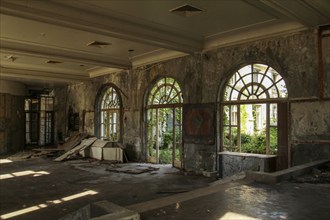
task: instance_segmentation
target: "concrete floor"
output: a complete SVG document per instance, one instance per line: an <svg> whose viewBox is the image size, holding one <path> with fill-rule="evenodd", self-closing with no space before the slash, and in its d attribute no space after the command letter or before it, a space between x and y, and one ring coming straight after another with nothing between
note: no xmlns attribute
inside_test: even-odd
<svg viewBox="0 0 330 220"><path fill-rule="evenodd" d="M104 169L112 166L104 162L83 160L76 160L64 162L55 162L50 159L44 159L39 158L25 161L19 161L1 164L0 197L0 213L1 219L57 219L86 205L101 200L106 200L141 213L141 219L253 219L325 219L330 220L330 184L315 184L284 182L274 185L269 185L251 182L245 179L218 184L212 179L201 176L192 176L180 174L177 170L169 166L153 165L160 170L136 175L110 172ZM150 164L129 164L130 168L138 165L148 167Z"/></svg>

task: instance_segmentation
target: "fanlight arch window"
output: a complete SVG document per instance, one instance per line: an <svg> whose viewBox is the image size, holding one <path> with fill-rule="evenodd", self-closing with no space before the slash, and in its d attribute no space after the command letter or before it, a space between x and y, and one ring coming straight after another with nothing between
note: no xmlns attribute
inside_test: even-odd
<svg viewBox="0 0 330 220"><path fill-rule="evenodd" d="M166 104L169 104L182 103L182 93L179 85L176 81L175 79L166 77L161 79L155 84L151 90L150 95L149 94L147 105L150 106Z"/></svg>
<svg viewBox="0 0 330 220"><path fill-rule="evenodd" d="M120 136L120 105L121 107L120 99L119 95L117 93L115 88L111 86L106 89L101 100L101 107L100 111L101 115L101 139L103 139L111 141L118 141Z"/></svg>
<svg viewBox="0 0 330 220"><path fill-rule="evenodd" d="M278 103L287 99L288 93L285 82L279 73L270 66L262 64L252 64L243 67L234 73L232 77L228 80L224 90L222 102L222 131L221 146L223 151L231 151L251 153L272 154L276 154L277 150L278 116Z"/></svg>

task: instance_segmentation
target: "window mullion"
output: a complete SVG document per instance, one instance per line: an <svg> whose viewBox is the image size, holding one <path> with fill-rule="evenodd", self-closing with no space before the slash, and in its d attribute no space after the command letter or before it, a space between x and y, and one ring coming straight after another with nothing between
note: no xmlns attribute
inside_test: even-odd
<svg viewBox="0 0 330 220"><path fill-rule="evenodd" d="M270 153L270 105L268 102L266 105L266 154L269 155Z"/></svg>

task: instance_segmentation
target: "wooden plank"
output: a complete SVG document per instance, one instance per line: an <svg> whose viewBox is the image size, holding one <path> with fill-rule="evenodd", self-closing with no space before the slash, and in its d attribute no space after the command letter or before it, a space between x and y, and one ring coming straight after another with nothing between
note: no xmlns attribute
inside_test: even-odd
<svg viewBox="0 0 330 220"><path fill-rule="evenodd" d="M32 149L32 151L36 151L39 152L37 151L51 152L63 151L63 149L53 148L36 148Z"/></svg>
<svg viewBox="0 0 330 220"><path fill-rule="evenodd" d="M74 135L73 135L63 144L57 147L60 149L62 149L66 151L66 152L72 149L76 146L84 139L89 135L85 133L78 133Z"/></svg>
<svg viewBox="0 0 330 220"><path fill-rule="evenodd" d="M96 137L92 137L87 139L82 140L80 144L67 152L59 157L54 160L56 161L61 161L78 152L79 152L92 145L97 139Z"/></svg>

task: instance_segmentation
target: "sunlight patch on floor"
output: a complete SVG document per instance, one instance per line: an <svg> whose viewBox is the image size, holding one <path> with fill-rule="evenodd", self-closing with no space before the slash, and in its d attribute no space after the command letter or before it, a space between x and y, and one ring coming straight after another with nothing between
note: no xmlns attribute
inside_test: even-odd
<svg viewBox="0 0 330 220"><path fill-rule="evenodd" d="M7 219L21 215L38 210L44 208L48 207L50 205L57 204L75 199L89 195L93 195L98 194L98 192L91 190L87 190L89 191L84 191L84 192L72 195L55 200L51 201L47 201L48 204L43 203L38 205L26 208L9 213L5 214L0 216L0 219Z"/></svg>
<svg viewBox="0 0 330 220"><path fill-rule="evenodd" d="M227 212L225 215L218 219L219 220L258 220L258 218L251 217L237 213L231 212Z"/></svg>
<svg viewBox="0 0 330 220"><path fill-rule="evenodd" d="M49 175L51 173L44 171L39 171L25 170L27 171L13 172L15 173L5 174L1 174L0 176L0 180L16 177L24 176L29 175L33 175L33 177L45 175Z"/></svg>

